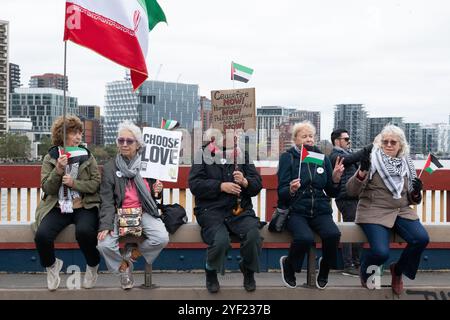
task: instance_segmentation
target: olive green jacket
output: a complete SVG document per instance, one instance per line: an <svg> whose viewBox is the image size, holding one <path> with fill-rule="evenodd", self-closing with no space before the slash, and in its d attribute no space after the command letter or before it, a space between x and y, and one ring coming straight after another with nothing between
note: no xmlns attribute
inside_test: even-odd
<svg viewBox="0 0 450 320"><path fill-rule="evenodd" d="M62 176L57 173L56 168L57 160L48 153L44 158L41 170L41 186L43 194L42 195L41 200L36 209L35 217L35 221L32 225L33 230L35 233L42 220L55 206L58 202L58 195L62 180ZM99 189L101 179L97 163L92 154L90 154L88 160L84 161L79 167L78 176L74 181L73 191L74 190L80 193L82 200L82 205L84 208L89 209L96 207L98 208L100 204Z"/></svg>

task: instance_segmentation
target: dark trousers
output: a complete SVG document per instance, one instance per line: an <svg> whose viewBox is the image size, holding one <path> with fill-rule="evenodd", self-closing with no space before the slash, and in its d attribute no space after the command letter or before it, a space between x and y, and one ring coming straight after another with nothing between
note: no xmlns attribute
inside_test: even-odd
<svg viewBox="0 0 450 320"><path fill-rule="evenodd" d="M323 260L330 268L335 269L337 268L337 263L338 247L340 239L340 232L333 220L332 215L318 215L311 218L293 213L288 220L287 229L292 232L293 238L289 251L288 260L292 265L293 269L300 273L304 257L314 243L314 232L316 232L320 237L322 241L322 254Z"/></svg>
<svg viewBox="0 0 450 320"><path fill-rule="evenodd" d="M427 232L419 220L411 220L399 217L398 216L392 229L408 243L406 247L403 251L397 263L397 268L410 279L414 279L419 266L421 255L429 242L429 237ZM372 265L380 266L388 260L389 256L389 243L390 229L384 226L376 224L360 224L369 241L370 249L366 251L361 264L361 270L362 278L365 280L371 275L367 273L367 268Z"/></svg>
<svg viewBox="0 0 450 320"><path fill-rule="evenodd" d="M259 220L255 215L253 210L248 210L238 216L228 216L223 219L223 213L215 212L210 212L197 216L197 221L201 227L201 232L204 242L208 244L207 255L206 261L209 267L223 274L224 272L225 262L228 250L231 248L231 235L240 242L240 254L242 258L242 263L245 269L255 272L259 272L259 259L263 239L260 235L259 230Z"/></svg>
<svg viewBox="0 0 450 320"><path fill-rule="evenodd" d="M55 207L44 217L39 226L35 236L35 244L40 257L40 262L43 267L49 267L53 265L55 261L54 242L59 233L66 227L71 224L75 224L75 236L80 248L84 255L89 266L93 267L99 264L100 260L100 256L97 249L98 217L98 212L97 208L87 209L82 208L78 209L74 209L74 213L61 213L60 209Z"/></svg>
<svg viewBox="0 0 450 320"><path fill-rule="evenodd" d="M360 257L362 250L362 245L358 243L342 243L342 251L344 266L344 268L348 268L353 266L358 268L360 265ZM358 200L336 200L336 204L339 210L342 214L343 220L345 222L354 222L355 220Z"/></svg>

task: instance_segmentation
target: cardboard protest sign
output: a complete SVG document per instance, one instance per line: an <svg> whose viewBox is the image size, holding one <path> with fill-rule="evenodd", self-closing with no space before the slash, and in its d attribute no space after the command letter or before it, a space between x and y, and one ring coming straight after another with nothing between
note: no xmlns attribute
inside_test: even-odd
<svg viewBox="0 0 450 320"><path fill-rule="evenodd" d="M212 127L220 130L224 133L229 129L233 130L240 129L246 131L249 129L256 129L255 100L255 88L247 88L245 89L221 90L211 91L212 119Z"/></svg>
<svg viewBox="0 0 450 320"><path fill-rule="evenodd" d="M143 130L144 147L141 156L141 170L140 172L142 177L158 179L162 181L176 182L178 177L179 155L181 147L182 132L178 131L171 131L149 127L145 127Z"/></svg>

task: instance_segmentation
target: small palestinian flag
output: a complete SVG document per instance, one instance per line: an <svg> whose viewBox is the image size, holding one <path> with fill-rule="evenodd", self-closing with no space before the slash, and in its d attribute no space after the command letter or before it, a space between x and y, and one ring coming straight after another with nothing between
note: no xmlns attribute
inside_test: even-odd
<svg viewBox="0 0 450 320"><path fill-rule="evenodd" d="M161 129L172 130L178 128L180 124L179 123L178 121L174 120L167 120L163 118L162 117L161 128Z"/></svg>
<svg viewBox="0 0 450 320"><path fill-rule="evenodd" d="M319 165L322 165L324 161L325 155L323 154L310 151L309 152L306 148L302 147L302 152L301 161L304 163L311 163Z"/></svg>
<svg viewBox="0 0 450 320"><path fill-rule="evenodd" d="M242 82L247 83L250 79L253 73L253 69L244 66L236 63L232 62L231 67L231 80L241 81Z"/></svg>
<svg viewBox="0 0 450 320"><path fill-rule="evenodd" d="M430 174L432 174L435 170L443 167L443 166L438 160L435 156L430 153L428 156L425 166L423 170L424 170Z"/></svg>
<svg viewBox="0 0 450 320"><path fill-rule="evenodd" d="M82 156L83 157L88 157L88 152L85 148L77 147L66 147L65 150L65 155L66 153L69 160L69 164L71 164L75 162L79 162ZM63 149L62 147L59 147L59 153L60 155L64 154Z"/></svg>

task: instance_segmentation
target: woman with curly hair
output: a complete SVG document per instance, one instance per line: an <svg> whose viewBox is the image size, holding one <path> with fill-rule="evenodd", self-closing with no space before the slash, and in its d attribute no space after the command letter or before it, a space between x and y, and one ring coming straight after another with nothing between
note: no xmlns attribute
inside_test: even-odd
<svg viewBox="0 0 450 320"><path fill-rule="evenodd" d="M36 218L33 228L35 232L35 242L40 258L41 265L47 269L47 288L52 291L57 289L60 283L60 272L63 265L63 261L55 257L54 246L54 241L60 232L68 225L75 224L75 233L78 244L86 259L87 263L86 271L83 283L83 288L91 288L96 284L98 267L100 260L100 255L97 249L98 211L100 200L99 194L100 176L96 160L89 150L81 145L83 128L80 119L75 116L66 116L65 121L65 127L63 117L59 117L54 123L51 130L53 146L49 149L48 153L44 158L41 170L41 186L43 193L42 198L36 209ZM64 126L66 131L64 148Z"/></svg>

